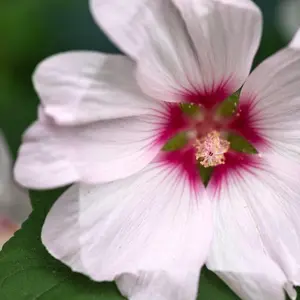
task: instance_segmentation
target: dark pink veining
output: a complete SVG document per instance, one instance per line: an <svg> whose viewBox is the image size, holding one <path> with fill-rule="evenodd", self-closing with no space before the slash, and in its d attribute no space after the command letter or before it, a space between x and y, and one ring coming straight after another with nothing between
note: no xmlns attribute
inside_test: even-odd
<svg viewBox="0 0 300 300"><path fill-rule="evenodd" d="M198 193L201 189L203 187L197 167L197 163L195 153L195 149L192 147L186 147L186 148L174 151L170 151L162 153L161 160L165 163L170 165L170 166L179 168L180 173L188 182L193 192Z"/></svg>
<svg viewBox="0 0 300 300"><path fill-rule="evenodd" d="M178 133L188 127L188 121L179 104L175 103L168 103L164 105L166 106L164 111L160 113L160 130L158 134L155 142L159 144L163 144L173 137Z"/></svg>
<svg viewBox="0 0 300 300"><path fill-rule="evenodd" d="M255 112L254 108L255 104L253 100L249 100L243 99L237 108L237 113L232 119L228 126L229 129L241 135L245 138L252 144L257 147L261 147L262 146L266 147L268 144L266 140L262 135L256 125L256 121Z"/></svg>
<svg viewBox="0 0 300 300"><path fill-rule="evenodd" d="M219 165L214 168L212 176L210 180L209 185L214 194L220 193L222 186L228 184L227 180L228 180L229 176L235 176L236 179L242 180L244 171L249 172L254 172L256 168L261 168L261 165L259 156L255 154L247 154L242 152L230 151L225 154L225 159L226 163Z"/></svg>
<svg viewBox="0 0 300 300"><path fill-rule="evenodd" d="M224 80L223 82L213 88L209 90L201 90L189 91L184 94L183 98L185 102L196 104L200 105L207 109L211 109L222 102L234 92L231 87L230 82L229 80Z"/></svg>

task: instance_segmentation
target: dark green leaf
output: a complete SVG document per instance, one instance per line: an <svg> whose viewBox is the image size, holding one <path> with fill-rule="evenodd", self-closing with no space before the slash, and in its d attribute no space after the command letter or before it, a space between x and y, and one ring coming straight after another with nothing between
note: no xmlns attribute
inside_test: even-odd
<svg viewBox="0 0 300 300"><path fill-rule="evenodd" d="M201 111L199 106L195 104L189 103L181 103L180 105L183 112L187 115L192 116L200 112Z"/></svg>
<svg viewBox="0 0 300 300"><path fill-rule="evenodd" d="M219 116L227 117L231 116L235 113L237 105L238 105L239 97L240 92L238 91L223 101L218 108L217 114L221 115Z"/></svg>
<svg viewBox="0 0 300 300"><path fill-rule="evenodd" d="M40 232L45 217L52 204L51 198L56 199L57 193L45 194L37 193L34 194L42 196L34 200L34 211L21 230L16 233L15 237L8 242L0 253L0 300L51 300L56 299L89 300L119 300L124 299L120 294L113 283L95 283L84 276L73 272L67 267L54 259L49 255L43 246L40 239Z"/></svg>
<svg viewBox="0 0 300 300"><path fill-rule="evenodd" d="M199 164L199 170L202 181L206 187L206 185L207 185L212 174L214 168L212 167L208 167L208 168L203 166Z"/></svg>
<svg viewBox="0 0 300 300"><path fill-rule="evenodd" d="M199 292L197 300L239 300L240 298L233 293L224 282L217 277L213 272L211 272L205 268L204 268L201 275L200 280L200 285Z"/></svg>
<svg viewBox="0 0 300 300"><path fill-rule="evenodd" d="M172 151L177 150L183 148L186 144L188 140L187 139L186 134L185 132L181 132L172 138L167 142L163 148L164 151Z"/></svg>
<svg viewBox="0 0 300 300"><path fill-rule="evenodd" d="M228 140L230 143L231 150L232 149L241 152L247 153L249 154L253 154L257 153L257 151L246 139L241 136L233 134L230 134L228 138Z"/></svg>

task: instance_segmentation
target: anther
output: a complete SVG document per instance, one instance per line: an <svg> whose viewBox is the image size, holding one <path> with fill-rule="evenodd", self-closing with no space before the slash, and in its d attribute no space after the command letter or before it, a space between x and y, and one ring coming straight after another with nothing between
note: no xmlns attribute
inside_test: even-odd
<svg viewBox="0 0 300 300"><path fill-rule="evenodd" d="M219 132L215 131L212 131L201 139L197 139L194 145L196 149L196 159L199 160L200 164L207 168L208 167L213 167L225 163L225 158L224 154L228 151L230 147L230 143L226 140L222 139Z"/></svg>

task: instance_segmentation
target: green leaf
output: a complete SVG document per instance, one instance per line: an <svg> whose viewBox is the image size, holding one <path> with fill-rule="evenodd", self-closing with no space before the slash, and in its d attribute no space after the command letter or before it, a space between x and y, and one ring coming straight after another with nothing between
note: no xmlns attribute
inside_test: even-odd
<svg viewBox="0 0 300 300"><path fill-rule="evenodd" d="M237 92L233 94L223 101L219 106L217 112L220 116L227 117L231 116L235 113L239 100L240 91L237 91Z"/></svg>
<svg viewBox="0 0 300 300"><path fill-rule="evenodd" d="M198 105L190 103L181 103L180 105L182 110L186 115L191 116L192 116L200 112L201 112L200 107Z"/></svg>
<svg viewBox="0 0 300 300"><path fill-rule="evenodd" d="M212 167L205 167L199 164L198 167L201 179L205 186L207 186L208 183L212 175L214 168Z"/></svg>
<svg viewBox="0 0 300 300"><path fill-rule="evenodd" d="M205 268L203 268L200 279L200 283L199 292L197 299L198 300L240 300L240 298L231 291L228 287L222 280L217 277L217 275Z"/></svg>
<svg viewBox="0 0 300 300"><path fill-rule="evenodd" d="M188 141L187 137L185 132L180 132L182 133L179 133L172 138L164 145L163 150L166 151L171 151L178 150L184 147Z"/></svg>
<svg viewBox="0 0 300 300"><path fill-rule="evenodd" d="M0 253L0 300L51 300L55 299L90 300L119 300L124 299L117 290L114 283L95 283L84 276L73 272L67 267L57 261L48 254L41 242L40 237L41 228L46 215L58 193L51 192L50 194L45 193L35 193L33 203L34 211L28 220L9 242L5 245Z"/></svg>
<svg viewBox="0 0 300 300"><path fill-rule="evenodd" d="M252 145L243 137L242 136L231 133L228 138L229 143L230 141L230 146L233 150L250 154L254 154L258 153L254 146Z"/></svg>
<svg viewBox="0 0 300 300"><path fill-rule="evenodd" d="M119 300L124 299L118 291L114 283L96 283L84 276L73 272L67 267L50 256L42 244L40 238L41 227L48 212L52 204L62 191L36 192L32 193L34 211L28 220L9 242L5 245L0 253L0 300L51 300L55 299L90 300ZM219 300L234 300L239 299L217 276L205 269L201 276L199 299L204 300L218 299Z"/></svg>

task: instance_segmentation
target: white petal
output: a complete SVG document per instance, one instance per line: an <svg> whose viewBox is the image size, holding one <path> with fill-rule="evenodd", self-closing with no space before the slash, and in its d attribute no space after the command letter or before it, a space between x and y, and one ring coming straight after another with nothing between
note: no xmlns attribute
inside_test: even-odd
<svg viewBox="0 0 300 300"><path fill-rule="evenodd" d="M129 176L146 166L158 153L169 136L160 137L163 132L166 112L161 106L161 111L155 114L96 122L79 126L71 126L62 127L55 124L41 112L40 120L34 123L25 134L23 143L20 148L15 168L15 174L16 180L26 187L37 188L51 188L68 184L77 181L92 183L106 182Z"/></svg>
<svg viewBox="0 0 300 300"><path fill-rule="evenodd" d="M300 166L277 155L264 154L258 167L229 174L219 190L219 199L215 199L216 203L215 212L215 229L211 252L208 261L208 267L218 273L243 300L263 300L268 299L285 300L284 289L295 299L295 291L291 285L300 283L300 224L299 220L300 206L299 197L300 191L298 182Z"/></svg>
<svg viewBox="0 0 300 300"><path fill-rule="evenodd" d="M34 85L41 99L46 114L52 117L59 124L78 124L95 121L140 115L148 113L157 107L157 102L148 98L142 92L138 86L134 77L134 72L135 64L129 59L124 56L118 55L111 55L94 52L76 51L78 52L68 52L56 55L49 58L42 62L37 68L33 77Z"/></svg>
<svg viewBox="0 0 300 300"><path fill-rule="evenodd" d="M299 28L295 35L289 46L292 48L299 50L300 48L300 30Z"/></svg>
<svg viewBox="0 0 300 300"><path fill-rule="evenodd" d="M199 88L203 91L213 91L219 86L223 84L227 84L232 93L239 89L246 79L250 71L253 60L259 45L262 29L262 18L260 10L252 1L248 0L173 0L181 12L186 23L198 55L200 65L202 86Z"/></svg>
<svg viewBox="0 0 300 300"><path fill-rule="evenodd" d="M13 223L20 224L27 218L31 211L31 206L29 197L27 192L15 184L12 177L12 163L11 158L8 147L0 129L0 235L2 234L6 237L11 234L11 226L5 226ZM1 228L1 219L3 218L8 221Z"/></svg>
<svg viewBox="0 0 300 300"><path fill-rule="evenodd" d="M146 38L145 27L150 22L149 15L151 16L152 5L151 1L145 0L131 0L129 4L122 0L90 0L90 9L95 20L98 24L120 48L133 58L137 57Z"/></svg>
<svg viewBox="0 0 300 300"><path fill-rule="evenodd" d="M280 51L266 60L254 70L247 80L242 90L240 100L240 104L248 109L248 127L250 126L261 138L261 142L255 145L257 149L263 151L268 147L284 156L298 158L300 149L300 142L299 138L300 132L300 91L299 87L300 83L300 39L299 32L289 47Z"/></svg>
<svg viewBox="0 0 300 300"><path fill-rule="evenodd" d="M197 292L199 273L207 254L212 231L210 203L200 186L200 180L196 194L189 184L187 176L180 166L173 167L164 163L153 163L138 174L128 178L111 183L94 186L74 186L65 193L53 206L47 218L43 228L42 237L43 243L51 254L68 265L75 271L82 272L97 281L111 281L116 279L121 292L130 299L138 300L143 299L171 300L182 299L195 299Z"/></svg>
<svg viewBox="0 0 300 300"><path fill-rule="evenodd" d="M146 31L148 36L147 43L145 43L138 61L137 78L143 90L148 94L154 98L170 102L185 101L184 96L190 92L194 92L201 84L201 76L199 70L199 66L196 55L193 48L193 44L186 29L184 22L178 11L171 1L152 1L152 18L155 20L151 26L147 26Z"/></svg>

